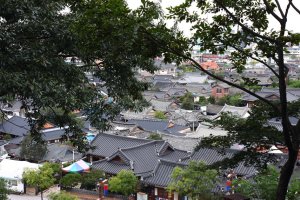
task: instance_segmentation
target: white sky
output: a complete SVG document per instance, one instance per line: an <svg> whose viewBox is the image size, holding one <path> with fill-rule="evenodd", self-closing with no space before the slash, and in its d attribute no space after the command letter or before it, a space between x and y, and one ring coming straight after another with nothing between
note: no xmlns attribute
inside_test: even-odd
<svg viewBox="0 0 300 200"><path fill-rule="evenodd" d="M294 32L299 32L300 34L300 15L296 13L292 7L291 7L289 11L287 26L288 31L289 30L291 30ZM183 2L185 0L153 0L156 2L160 2L162 6L166 13L167 12L166 8L171 6L175 6ZM128 4L129 7L134 9L135 8L136 8L141 4L140 1L141 0L127 0ZM190 35L189 27L191 26L187 25L189 24L184 23L180 24L179 28L184 31L186 35ZM274 20L270 18L270 28L278 28L278 23L274 18ZM286 2L287 4L288 0L279 0L279 2L283 4L283 9L285 12ZM294 4L296 5L299 10L300 8L300 0L293 0ZM172 24L171 20L168 24Z"/></svg>

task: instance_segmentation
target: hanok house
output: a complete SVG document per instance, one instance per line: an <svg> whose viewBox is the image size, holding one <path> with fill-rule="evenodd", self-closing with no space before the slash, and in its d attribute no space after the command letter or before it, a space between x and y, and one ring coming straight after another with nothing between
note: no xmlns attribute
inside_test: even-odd
<svg viewBox="0 0 300 200"><path fill-rule="evenodd" d="M223 153L219 153L219 149L214 149L202 148L192 153L174 148L174 147L165 141L153 141L142 139L137 139L118 136L105 134L99 134L93 142L94 147L89 154L90 158L94 159L95 155L98 155L98 161L93 160L91 168L102 170L108 175L115 175L123 169L128 170L132 170L136 176L141 180L141 191L147 193L150 200L159 199L174 199L176 200L180 198L177 193L168 193L166 189L171 180L171 175L173 170L176 166L181 167L186 167L191 160L200 161L210 164L220 161L226 158L230 158L239 151L235 150L227 150ZM254 176L257 170L253 167L246 167L242 161L233 171L239 176ZM216 188L222 189L223 185L216 185Z"/></svg>
<svg viewBox="0 0 300 200"><path fill-rule="evenodd" d="M262 90L255 93L256 94L268 100L273 101L279 101L280 99L279 89L277 88L273 88L271 89L267 88L263 88ZM290 102L297 101L300 97L299 90L287 89L286 95L287 97L287 101ZM252 107L258 100L257 98L249 94L245 94L241 99L246 103L247 103L248 107Z"/></svg>
<svg viewBox="0 0 300 200"><path fill-rule="evenodd" d="M224 83L219 83L217 84L213 86L212 85L211 96L218 99L223 97L229 95L229 92L230 86Z"/></svg>

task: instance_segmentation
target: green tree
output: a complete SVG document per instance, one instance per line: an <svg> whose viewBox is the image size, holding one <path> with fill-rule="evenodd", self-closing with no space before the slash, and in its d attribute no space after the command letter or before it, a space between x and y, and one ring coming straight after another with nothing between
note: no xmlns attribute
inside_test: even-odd
<svg viewBox="0 0 300 200"><path fill-rule="evenodd" d="M63 191L56 193L50 193L50 195L48 195L48 199L51 200L78 200L78 198L77 197L67 193Z"/></svg>
<svg viewBox="0 0 300 200"><path fill-rule="evenodd" d="M292 9L298 14L293 18L299 18L300 10L295 5L293 1L289 1L285 4L276 0L254 0L250 1L240 0L232 0L224 1L220 0L210 1L185 0L182 4L169 8L170 13L169 17L175 19L179 23L184 21L191 24L191 30L193 33L189 41L193 45L200 45L201 52L207 50L214 54L224 54L230 47L233 51L229 52L233 69L240 73L244 72L246 61L250 58L263 65L278 78L279 87L278 91L280 96L280 107L273 102L260 96L247 88L258 84L257 80L242 76L243 86L220 77L204 69L197 61L192 58L188 52L182 51L183 47L180 42L189 40L182 36L178 36L180 32L162 40L152 36L153 43L157 44L159 47L170 54L174 54L190 62L193 66L215 79L237 88L253 96L269 106L269 109L279 117L282 123L282 133L283 137L280 143L287 147L289 152L287 161L281 169L280 177L277 186L276 199L280 200L284 200L286 195L290 179L292 175L299 149L300 119L297 124L292 125L289 117L286 85L286 81L288 74L288 68L285 63L284 54L288 45L299 44L300 40L299 33L290 31L286 26L291 17L289 14ZM243 144L255 140L263 145L266 141L264 136L256 134L243 141L237 140L232 137L224 137L223 140L230 139ZM278 69L276 70L267 62L268 58L274 60ZM270 28L270 17L276 21L278 26L275 28ZM190 8L198 10L194 12L190 12ZM211 20L206 20L206 16L211 16Z"/></svg>
<svg viewBox="0 0 300 200"><path fill-rule="evenodd" d="M47 150L47 146L45 142L43 141L39 141L33 140L32 136L30 135L26 135L21 144L20 157L23 159L29 160L35 162L41 161L41 160L44 156Z"/></svg>
<svg viewBox="0 0 300 200"><path fill-rule="evenodd" d="M143 2L145 5L133 11L128 8L125 0L104 1L100 0L83 1L71 0L63 0L40 2L33 0L19 2L18 0L4 0L0 6L0 30L3 34L0 39L0 51L1 63L0 78L1 82L0 97L2 101L16 98L21 99L26 115L30 120L32 137L39 142L41 138L39 131L44 123L50 119L54 119L55 123L61 127L68 126L67 135L72 132L72 141L79 151L86 151L87 144L84 140L84 136L77 121L68 114L75 110L84 110L92 124L101 130L109 128L108 123L122 110L127 109L141 110L142 106L147 104L140 93L149 86L137 80L135 76L137 69L142 69L151 72L155 70L153 59L162 55L163 51L152 44L142 31L146 28L155 30L153 26L159 15L151 10L158 10L156 4ZM101 80L101 86L90 84L85 72L90 73ZM40 112L48 108L52 110L62 109L61 115L49 116L42 112ZM108 89L109 100L100 91L102 86ZM71 12L61 13L67 6ZM82 63L72 61L80 59ZM72 62L64 62L70 58ZM33 107L33 112L28 111Z"/></svg>
<svg viewBox="0 0 300 200"><path fill-rule="evenodd" d="M184 168L178 167L174 168L171 176L172 180L168 186L168 191L175 191L183 195L187 195L189 197L193 199L212 199L214 198L212 194L212 189L216 187L216 183L218 182L218 172L215 170L210 168L202 162L191 161L188 166Z"/></svg>
<svg viewBox="0 0 300 200"><path fill-rule="evenodd" d="M167 118L164 113L165 112L161 111L157 110L156 112L155 110L154 117L158 119L164 119L162 120L166 119L167 119Z"/></svg>
<svg viewBox="0 0 300 200"><path fill-rule="evenodd" d="M60 181L61 186L65 188L72 188L79 184L81 182L82 178L80 174L66 174Z"/></svg>
<svg viewBox="0 0 300 200"><path fill-rule="evenodd" d="M162 136L160 134L156 133L151 133L147 139L156 140L162 140Z"/></svg>
<svg viewBox="0 0 300 200"><path fill-rule="evenodd" d="M233 184L236 192L243 194L254 199L259 199L272 200L276 199L276 190L278 182L279 175L279 171L274 167L273 166L269 166L264 170L260 173L252 180L238 179L233 181ZM300 187L300 181L298 180L292 180L287 194L287 199L290 200L296 199L299 197Z"/></svg>
<svg viewBox="0 0 300 200"><path fill-rule="evenodd" d="M201 96L199 98L199 103L202 107L203 106L208 104L208 99L205 98L207 97Z"/></svg>
<svg viewBox="0 0 300 200"><path fill-rule="evenodd" d="M111 178L109 181L109 187L112 192L120 193L125 195L128 196L136 191L138 180L137 178L132 171L125 170L121 170L116 176Z"/></svg>
<svg viewBox="0 0 300 200"><path fill-rule="evenodd" d="M7 187L7 182L2 178L0 178L0 200L7 200L8 198L9 191Z"/></svg>
<svg viewBox="0 0 300 200"><path fill-rule="evenodd" d="M181 104L181 108L188 110L193 110L194 108L194 98L192 94L193 93L187 92L184 96L180 97Z"/></svg>
<svg viewBox="0 0 300 200"><path fill-rule="evenodd" d="M51 167L47 166L43 166L39 167L39 169L26 169L23 175L23 179L28 185L36 187L40 192L41 196L41 200L43 200L43 191L48 188L54 184L55 179L53 176L53 171Z"/></svg>
<svg viewBox="0 0 300 200"><path fill-rule="evenodd" d="M100 178L104 178L105 175L104 175L103 171L99 170L91 170L91 172L89 173L84 174L82 178L81 185L81 187L82 189L93 190L97 187L97 183L98 183Z"/></svg>
<svg viewBox="0 0 300 200"><path fill-rule="evenodd" d="M288 87L295 88L300 88L300 80L289 80L288 83Z"/></svg>

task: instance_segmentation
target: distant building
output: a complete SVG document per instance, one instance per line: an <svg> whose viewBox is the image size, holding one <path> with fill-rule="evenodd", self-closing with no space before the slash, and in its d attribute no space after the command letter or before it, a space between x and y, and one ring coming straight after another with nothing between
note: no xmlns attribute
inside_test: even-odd
<svg viewBox="0 0 300 200"><path fill-rule="evenodd" d="M230 87L228 84L223 83L219 83L217 84L213 86L212 85L211 96L218 99L223 97L229 95L229 91Z"/></svg>

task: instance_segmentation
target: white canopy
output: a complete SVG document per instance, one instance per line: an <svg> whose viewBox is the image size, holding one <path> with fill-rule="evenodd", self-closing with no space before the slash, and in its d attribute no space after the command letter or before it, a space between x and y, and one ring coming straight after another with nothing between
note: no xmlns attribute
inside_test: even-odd
<svg viewBox="0 0 300 200"><path fill-rule="evenodd" d="M23 172L27 169L38 169L40 165L38 164L32 163L25 161L19 161L15 160L3 159L0 163L0 177L2 178L15 180L22 179Z"/></svg>

